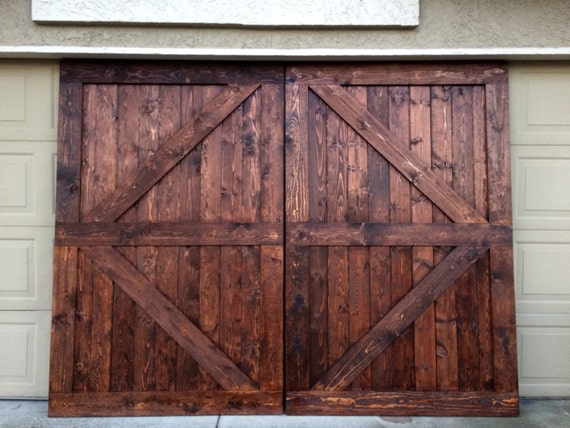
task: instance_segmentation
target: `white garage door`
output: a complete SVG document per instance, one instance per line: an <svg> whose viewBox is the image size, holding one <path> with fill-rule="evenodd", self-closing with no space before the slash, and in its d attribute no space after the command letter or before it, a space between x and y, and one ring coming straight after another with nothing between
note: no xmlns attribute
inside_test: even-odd
<svg viewBox="0 0 570 428"><path fill-rule="evenodd" d="M51 298L54 207L53 200L55 155L57 132L57 63L35 62L0 61L0 397L47 397L48 359Z"/></svg>
<svg viewBox="0 0 570 428"><path fill-rule="evenodd" d="M522 396L570 396L570 64L511 65L510 91L514 226L519 362L520 391Z"/></svg>
<svg viewBox="0 0 570 428"><path fill-rule="evenodd" d="M521 396L570 396L570 64L527 65L512 64L510 98L515 240L515 273L516 277ZM57 63L0 61L0 344L0 397L47 397L54 210L54 172L57 129Z"/></svg>

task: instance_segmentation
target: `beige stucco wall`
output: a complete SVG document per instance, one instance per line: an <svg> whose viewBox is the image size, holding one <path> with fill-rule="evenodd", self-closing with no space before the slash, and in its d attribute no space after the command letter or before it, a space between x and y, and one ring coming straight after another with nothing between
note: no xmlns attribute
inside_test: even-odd
<svg viewBox="0 0 570 428"><path fill-rule="evenodd" d="M375 57L462 56L504 58L570 58L570 3L566 0L421 0L420 5L420 26L409 29L358 29L204 28L177 26L60 26L34 24L31 19L31 0L0 0L0 56L11 57L90 55L113 55L136 54L140 55L203 56L213 55L228 56L273 56L277 55L309 57L313 55L333 56L345 53L352 56Z"/></svg>

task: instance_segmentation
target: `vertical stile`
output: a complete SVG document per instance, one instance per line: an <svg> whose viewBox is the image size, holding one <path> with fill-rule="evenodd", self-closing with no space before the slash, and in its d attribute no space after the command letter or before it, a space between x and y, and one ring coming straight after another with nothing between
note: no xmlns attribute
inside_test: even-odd
<svg viewBox="0 0 570 428"><path fill-rule="evenodd" d="M62 247L56 246L54 253L54 276L52 314L52 329L50 349L50 369L49 388L51 393L69 393L73 390L75 321L76 317L76 290L78 251L76 247ZM59 118L59 137L57 158L58 164L56 221L60 223L79 222L80 197L79 186L81 174L81 145L76 142L81 140L82 130L82 121L79 115L73 114L76 108L83 105L82 99L83 95L82 84L78 83L60 83Z"/></svg>
<svg viewBox="0 0 570 428"><path fill-rule="evenodd" d="M490 267L492 303L494 372L494 385L497 392L518 391L516 357L515 303L513 283L513 260L512 247L495 247L490 250ZM511 226L512 218L510 176L509 127L508 102L508 84L506 78L501 82L486 85L487 93L486 97L488 166L489 183L494 183L489 190L489 222L493 224L501 224Z"/></svg>
<svg viewBox="0 0 570 428"><path fill-rule="evenodd" d="M415 390L434 391L437 385L436 366L435 331L435 305L431 305L414 323L415 380ZM430 111L431 105L430 88L426 86L411 86L410 91L410 124L411 150L429 169L431 166L431 116ZM434 260L433 247L423 247L415 246L413 250L413 284L418 284L433 268ZM412 188L412 223L432 223L432 205L422 193L415 188Z"/></svg>
<svg viewBox="0 0 570 428"><path fill-rule="evenodd" d="M310 380L311 385L326 372L328 361L328 291L327 248L322 245L309 248L310 257L309 295L310 307L310 334L311 354L309 362ZM309 197L309 221L325 223L327 219L327 144L326 123L328 114L327 105L310 91L308 100L309 104L307 119L308 123Z"/></svg>
<svg viewBox="0 0 570 428"><path fill-rule="evenodd" d="M222 343L222 315L226 309L222 307L223 282L222 277L222 247L204 246L200 250L200 327L213 342L218 344L224 350ZM217 129L201 142L200 185L200 220L204 222L217 222L221 220L221 194L222 168L220 130ZM219 92L220 88L215 86L195 87L195 101L200 107L195 107L198 112L203 106ZM200 366L200 373L199 388L205 390L218 389L218 385L204 369Z"/></svg>
<svg viewBox="0 0 570 428"><path fill-rule="evenodd" d="M282 246L261 246L260 253L260 263L261 267L260 278L261 293L260 298L260 344L261 348L259 362L259 385L261 390L276 391L282 391L284 386L283 375L283 326L284 322L283 313L283 263L284 252ZM284 179L283 175L284 161L284 150L282 133L284 112L283 107L284 87L279 84L268 84L261 87L261 133L260 137L261 165L261 201L260 218L261 222L274 223L284 223L284 191Z"/></svg>
<svg viewBox="0 0 570 428"><path fill-rule="evenodd" d="M474 266L471 266L456 283L456 290L459 381L459 390L470 391L477 390L479 383L480 354L478 336L477 295L475 291L476 287L476 275ZM452 102L453 108L452 115L453 137L453 162L456 168L453 180L453 188L471 205L475 206L474 193L474 180L473 155L474 151L473 132L473 88L469 86L457 86L452 88Z"/></svg>
<svg viewBox="0 0 570 428"><path fill-rule="evenodd" d="M493 364L493 342L491 304L491 294L489 270L489 257L488 252L475 263L476 298L478 306L478 339L480 352L479 383L478 390L493 390L494 371ZM488 219L488 202L487 198L488 192L487 155L486 128L485 86L473 86L473 134L474 150L473 154L474 176L474 201L476 210L484 217Z"/></svg>
<svg viewBox="0 0 570 428"><path fill-rule="evenodd" d="M455 287L451 286L435 301L437 373L437 390L453 391L458 389L457 333L456 320ZM432 168L441 179L451 186L453 177L452 128L452 119L451 86L437 86L431 87L431 96ZM443 247L435 247L434 252L434 262L435 266L449 254L450 250ZM433 223L447 223L450 219L434 205L433 210Z"/></svg>
<svg viewBox="0 0 570 428"><path fill-rule="evenodd" d="M349 329L351 347L366 333L370 330L370 296L369 249L365 247L349 247L349 308L350 314ZM347 134L347 220L352 223L363 223L368 221L369 203L369 196L368 157L367 144L354 130L350 129ZM371 369L367 368L351 385L351 389L366 390L371 389ZM361 105L367 107L367 92L366 87L351 87L347 89Z"/></svg>
<svg viewBox="0 0 570 428"><path fill-rule="evenodd" d="M387 314L391 307L390 276L390 248L386 246L370 247L370 292L371 322L373 326ZM390 219L390 164L373 148L368 145L369 181L369 221L389 223ZM390 346L371 364L372 378L372 386L374 390L389 390L393 387L392 350ZM387 86L368 87L368 110L387 127L389 126L389 95Z"/></svg>
<svg viewBox="0 0 570 428"><path fill-rule="evenodd" d="M309 250L305 247L288 246L286 250L286 291L285 295L286 303L286 310L285 314L286 322L286 390L291 391L301 391L309 389L309 348L308 344L309 334L309 292L308 288L309 266ZM286 86L285 93L285 119L286 123L285 148L285 210L286 222L300 222L308 220L309 212L308 206L309 200L308 190L306 184L309 180L308 147L306 118L308 111L308 86L291 84Z"/></svg>
<svg viewBox="0 0 570 428"><path fill-rule="evenodd" d="M414 347L413 328L409 327L392 345L394 379L394 388L401 389L411 389L414 384ZM391 247L391 294L392 306L402 299L410 289L412 285L412 251L410 247ZM405 144L410 142L409 115L409 87L397 86L389 88L389 128ZM411 191L409 181L398 172L394 167L390 167L390 223L409 223L411 219Z"/></svg>

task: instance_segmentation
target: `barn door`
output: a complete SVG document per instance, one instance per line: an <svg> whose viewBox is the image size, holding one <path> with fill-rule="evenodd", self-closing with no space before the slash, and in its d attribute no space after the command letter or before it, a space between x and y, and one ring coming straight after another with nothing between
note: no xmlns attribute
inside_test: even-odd
<svg viewBox="0 0 570 428"><path fill-rule="evenodd" d="M204 65L148 64L63 63L61 70L60 123L55 271L49 412L51 416L267 413L282 413L282 361L283 211L283 68Z"/></svg>
<svg viewBox="0 0 570 428"><path fill-rule="evenodd" d="M506 70L492 65L366 65L290 67L284 75L282 67L211 64L126 64L67 62L61 68L57 214L50 390L50 416L107 415L281 413L285 388L287 413L370 414L516 414L518 408L512 278Z"/></svg>
<svg viewBox="0 0 570 428"><path fill-rule="evenodd" d="M289 68L286 74L286 409L289 414L514 415L518 412L510 210L507 91L506 69L489 65L405 65L303 66Z"/></svg>

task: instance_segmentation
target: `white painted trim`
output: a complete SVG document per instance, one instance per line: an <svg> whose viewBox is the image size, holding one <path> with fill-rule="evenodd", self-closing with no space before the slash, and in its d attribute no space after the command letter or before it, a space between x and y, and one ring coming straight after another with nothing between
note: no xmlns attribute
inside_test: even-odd
<svg viewBox="0 0 570 428"><path fill-rule="evenodd" d="M32 20L38 23L51 24L71 23L76 24L113 24L194 25L283 27L336 27L340 26L361 27L406 27L419 25L419 0L241 0L237 3L226 0L37 0L32 0Z"/></svg>
<svg viewBox="0 0 570 428"><path fill-rule="evenodd" d="M420 59L493 59L534 60L548 59L565 60L570 60L570 47L558 48L484 48L452 49L230 49L156 48L122 47L49 46L0 46L0 57L11 58L53 58L76 57L111 58L185 59L214 59L291 60L299 59L314 60L397 60Z"/></svg>

